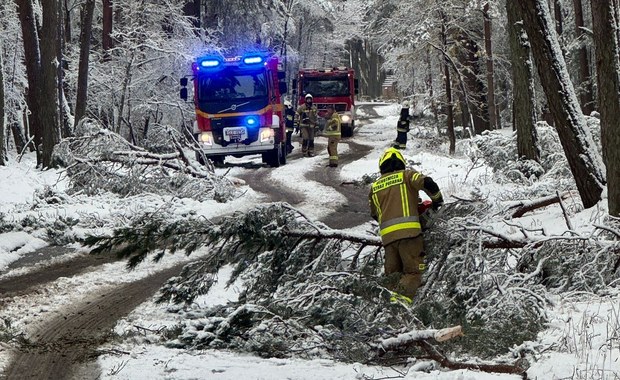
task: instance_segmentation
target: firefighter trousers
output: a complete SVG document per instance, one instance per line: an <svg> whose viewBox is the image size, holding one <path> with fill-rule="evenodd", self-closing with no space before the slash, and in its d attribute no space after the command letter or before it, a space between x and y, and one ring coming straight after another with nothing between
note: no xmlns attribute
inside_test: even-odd
<svg viewBox="0 0 620 380"><path fill-rule="evenodd" d="M394 291L398 293L413 299L414 295L421 284L423 273L425 269L424 258L424 246L422 234L414 238L401 239L391 243L384 247L385 251L385 259L384 268L386 276L394 273L398 273L402 274L398 282L388 286Z"/></svg>
<svg viewBox="0 0 620 380"><path fill-rule="evenodd" d="M328 144L327 148L329 157L329 165L332 166L337 166L338 164L338 145L340 138L339 136L332 136L328 137Z"/></svg>
<svg viewBox="0 0 620 380"><path fill-rule="evenodd" d="M302 154L314 155L314 143L315 131L314 126L301 126L302 146Z"/></svg>

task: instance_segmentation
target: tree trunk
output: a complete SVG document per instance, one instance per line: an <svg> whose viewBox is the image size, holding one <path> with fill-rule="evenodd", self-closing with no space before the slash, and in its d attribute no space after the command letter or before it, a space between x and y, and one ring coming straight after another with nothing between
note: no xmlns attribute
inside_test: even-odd
<svg viewBox="0 0 620 380"><path fill-rule="evenodd" d="M76 100L75 115L75 124L76 126L85 114L88 97L88 73L89 63L90 43L92 28L92 22L95 4L95 0L88 0L82 5L81 16L80 52Z"/></svg>
<svg viewBox="0 0 620 380"><path fill-rule="evenodd" d="M514 1L506 1L510 54L512 66L513 98L512 102L513 128L517 134L517 147L518 157L533 160L539 162L540 156L538 145L537 133L535 128L537 120L534 101L535 95L532 62L531 64L530 44L524 32L519 8Z"/></svg>
<svg viewBox="0 0 620 380"><path fill-rule="evenodd" d="M555 21L556 31L559 37L561 38L563 33L563 21L562 10L560 2L560 0L553 0L554 11Z"/></svg>
<svg viewBox="0 0 620 380"><path fill-rule="evenodd" d="M198 29L201 25L201 0L191 0L187 1L183 8L184 15L195 18L192 21L193 26Z"/></svg>
<svg viewBox="0 0 620 380"><path fill-rule="evenodd" d="M542 85L546 95L550 110L553 115L557 132L585 208L589 208L597 204L600 199L605 183L605 176L601 170L602 164L600 158L597 153L583 116L579 110L579 106L558 41L546 2L542 0L520 0L519 4L524 21L524 25L531 43L532 51Z"/></svg>
<svg viewBox="0 0 620 380"><path fill-rule="evenodd" d="M111 36L112 32L113 24L113 11L112 0L103 0L103 7L102 30L102 45L103 49L106 54L113 46L113 41Z"/></svg>
<svg viewBox="0 0 620 380"><path fill-rule="evenodd" d="M431 48L430 47L426 49L426 60L428 68L427 74L427 78L426 82L428 90L430 102L431 102L431 109L435 120L438 120L438 114L437 103L435 99L434 89L433 82L433 72L431 56L430 52ZM439 132L439 125L438 130Z"/></svg>
<svg viewBox="0 0 620 380"><path fill-rule="evenodd" d="M609 0L591 0L592 15L596 60L599 109L601 117L601 138L608 182L608 200L609 214L620 218L620 148L620 129L618 125L617 118L620 113L620 63L618 62L619 42L615 33L615 23L613 3Z"/></svg>
<svg viewBox="0 0 620 380"><path fill-rule="evenodd" d="M463 103L468 109L472 125L476 134L479 134L486 130L490 130L489 117L489 112L484 82L481 78L483 78L483 74L480 69L480 58L482 54L481 50L477 42L472 39L468 34L462 32L454 36L454 40L459 42L459 46L457 58L463 67L459 73L457 65L452 66L458 76L459 81L463 84L462 89L466 102Z"/></svg>
<svg viewBox="0 0 620 380"><path fill-rule="evenodd" d="M63 2L64 24L64 42L67 44L71 43L72 32L71 25L71 11L69 7L68 0L62 0Z"/></svg>
<svg viewBox="0 0 620 380"><path fill-rule="evenodd" d="M58 50L59 46L58 41L61 37L58 33L59 11L58 0L42 0L41 3L43 19L41 34L41 65L42 81L41 86L44 99L41 103L40 113L46 117L45 129L43 129L42 154L42 158L41 163L43 168L48 168L52 167L52 152L55 145L60 141L61 131L61 127L59 107L60 107L58 75L59 66L58 57Z"/></svg>
<svg viewBox="0 0 620 380"><path fill-rule="evenodd" d="M446 98L447 131L449 139L449 154L454 156L456 141L454 127L453 101L452 94L450 72L449 64L446 55L448 54L444 51L442 58L444 75ZM442 48L447 50L447 38L445 14L442 11L441 16L442 20L441 29L441 34Z"/></svg>
<svg viewBox="0 0 620 380"><path fill-rule="evenodd" d="M7 157L6 139L7 133L6 135L5 114L5 100L4 88L3 63L2 54L0 50L0 166L5 166ZM2 39L0 39L0 46L2 46Z"/></svg>
<svg viewBox="0 0 620 380"><path fill-rule="evenodd" d="M24 47L24 58L27 75L28 89L26 98L29 111L30 111L27 122L29 135L34 135L33 144L37 154L37 164L41 165L41 150L43 127L44 123L43 116L44 115L41 111L42 91L41 55L38 35L32 0L16 0L23 39Z"/></svg>
<svg viewBox="0 0 620 380"><path fill-rule="evenodd" d="M492 48L492 25L489 10L489 2L486 2L483 8L484 20L484 34L486 58L487 95L489 118L489 125L490 129L496 129L498 128L494 86L494 68Z"/></svg>
<svg viewBox="0 0 620 380"><path fill-rule="evenodd" d="M579 90L581 109L585 115L590 115L595 109L593 94L593 90L590 71L590 65L588 57L587 46L585 39L587 38L584 29L583 9L581 0L573 0L575 16L575 21L576 33L580 41L580 47L577 51L578 64L579 68L579 82L580 92Z"/></svg>

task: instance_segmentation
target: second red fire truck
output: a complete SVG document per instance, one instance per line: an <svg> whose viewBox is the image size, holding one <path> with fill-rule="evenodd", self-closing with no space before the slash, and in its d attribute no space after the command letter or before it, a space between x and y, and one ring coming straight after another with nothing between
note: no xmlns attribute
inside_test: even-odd
<svg viewBox="0 0 620 380"><path fill-rule="evenodd" d="M298 104L303 104L304 98L307 93L313 95L313 102L317 107L319 111L319 116L324 116L326 105L333 104L341 119L342 137L349 137L353 135L353 131L355 127L355 95L358 94L358 81L355 77L355 73L353 69L344 67L332 67L334 68L314 69L300 69L298 76L292 83L298 97Z"/></svg>

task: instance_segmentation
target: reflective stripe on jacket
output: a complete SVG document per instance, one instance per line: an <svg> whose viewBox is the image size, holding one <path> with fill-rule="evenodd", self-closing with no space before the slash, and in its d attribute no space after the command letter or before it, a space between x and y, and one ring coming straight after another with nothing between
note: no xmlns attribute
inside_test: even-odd
<svg viewBox="0 0 620 380"><path fill-rule="evenodd" d="M424 187L424 175L414 170L408 169L384 174L372 184L369 196L370 207L372 217L379 222L380 234L384 246L401 239L416 237L422 233L418 212L418 194L420 190L430 193Z"/></svg>
<svg viewBox="0 0 620 380"><path fill-rule="evenodd" d="M316 106L312 105L309 109L306 104L302 104L302 105L298 107L295 117L295 126L300 127L313 127L317 125L318 117L318 111Z"/></svg>
<svg viewBox="0 0 620 380"><path fill-rule="evenodd" d="M335 111L327 122L324 130L323 133L324 136L333 137L331 136L340 137L341 135L341 123L339 113L338 115Z"/></svg>

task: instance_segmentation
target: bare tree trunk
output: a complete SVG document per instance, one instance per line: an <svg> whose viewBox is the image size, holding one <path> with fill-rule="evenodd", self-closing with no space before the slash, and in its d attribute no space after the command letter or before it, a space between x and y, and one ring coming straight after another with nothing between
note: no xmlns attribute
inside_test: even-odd
<svg viewBox="0 0 620 380"><path fill-rule="evenodd" d="M114 131L119 134L122 126L123 117L125 102L128 96L129 87L131 83L131 72L135 58L135 53L136 52L132 51L126 66L125 75L123 82L121 96L119 103L118 117L116 121L116 126Z"/></svg>
<svg viewBox="0 0 620 380"><path fill-rule="evenodd" d="M596 58L598 96L601 119L601 138L608 182L608 200L609 214L620 218L620 148L620 128L616 119L620 113L620 64L618 60L619 48L619 42L615 33L615 23L613 3L609 0L591 0L592 16Z"/></svg>
<svg viewBox="0 0 620 380"><path fill-rule="evenodd" d="M443 67L444 71L446 99L447 128L449 140L449 154L454 156L456 141L454 127L454 122L453 103L451 86L450 71L449 64L445 55L448 53L444 53L442 56ZM447 50L447 35L445 23L445 15L441 13L442 18L441 33L442 48Z"/></svg>
<svg viewBox="0 0 620 380"><path fill-rule="evenodd" d="M41 55L39 43L39 39L34 11L32 0L16 0L23 39L24 47L24 59L26 68L28 85L27 97L27 103L29 112L27 123L29 131L34 137L33 141L35 149L37 153L37 165L41 164L41 150L43 128L44 122L41 110L42 94L41 95L42 88Z"/></svg>
<svg viewBox="0 0 620 380"><path fill-rule="evenodd" d="M492 47L492 24L489 12L489 4L488 2L483 6L484 22L484 34L486 58L487 95L489 118L489 127L492 129L497 129L498 127L494 86L494 67Z"/></svg>
<svg viewBox="0 0 620 380"><path fill-rule="evenodd" d="M531 43L533 56L537 66L540 79L548 101L550 110L553 115L557 132L585 208L589 208L597 204L600 199L606 181L601 167L601 163L581 112L575 112L579 106L568 72L545 0L520 0L519 4L524 21L524 25Z"/></svg>
<svg viewBox="0 0 620 380"><path fill-rule="evenodd" d="M71 11L69 7L68 0L61 0L63 1L64 25L64 42L67 43L71 43L72 32L71 25Z"/></svg>
<svg viewBox="0 0 620 380"><path fill-rule="evenodd" d="M190 0L186 2L183 8L184 15L194 17L194 19L192 22L194 27L198 29L201 25L201 0Z"/></svg>
<svg viewBox="0 0 620 380"><path fill-rule="evenodd" d="M512 103L513 127L517 134L517 152L519 157L539 161L540 153L538 146L537 132L535 128L537 120L534 101L535 97L535 91L533 75L533 69L531 61L530 44L524 32L519 8L514 1L507 1L506 4L511 63L512 63L513 97Z"/></svg>
<svg viewBox="0 0 620 380"><path fill-rule="evenodd" d="M593 95L593 90L590 71L590 66L586 44L586 35L584 31L584 23L582 1L580 0L573 0L575 16L575 23L576 33L580 41L580 47L577 52L579 67L579 83L580 89L579 93L580 97L581 109L585 115L589 115L594 111L595 107Z"/></svg>
<svg viewBox="0 0 620 380"><path fill-rule="evenodd" d="M60 141L61 131L61 127L59 107L59 71L58 52L59 46L58 41L60 38L58 25L59 21L59 8L58 0L41 0L43 20L41 34L41 62L42 82L41 84L44 100L41 104L40 112L46 117L46 124L43 130L42 153L42 159L41 163L43 168L47 168L52 167L52 152L55 145Z"/></svg>
<svg viewBox="0 0 620 380"><path fill-rule="evenodd" d="M554 11L555 21L556 31L559 37L561 38L563 33L563 21L562 10L560 2L560 0L553 0Z"/></svg>
<svg viewBox="0 0 620 380"><path fill-rule="evenodd" d="M453 68L458 77L460 83L464 94L464 103L470 116L472 126L476 134L478 134L490 129L489 118L489 111L484 83L482 79L483 75L480 69L480 58L482 55L479 45L470 36L463 32L461 32L453 38L459 43L457 58L463 67L460 71L456 64L453 63Z"/></svg>
<svg viewBox="0 0 620 380"><path fill-rule="evenodd" d="M285 9L286 13L285 18L283 34L283 38L280 50L280 52L283 58L283 66L285 73L287 70L287 65L288 61L287 57L288 49L288 28L290 17L291 17L294 0L287 0L285 3Z"/></svg>
<svg viewBox="0 0 620 380"><path fill-rule="evenodd" d="M85 114L86 108L88 101L88 72L89 64L90 42L92 27L92 22L95 4L95 0L88 0L82 5L81 16L80 52L76 100L75 115L75 124L76 126Z"/></svg>
<svg viewBox="0 0 620 380"><path fill-rule="evenodd" d="M5 111L5 96L4 91L3 60L2 53L0 50L0 166L4 166L6 163L7 155L6 138ZM0 46L2 46L2 39L0 39Z"/></svg>
<svg viewBox="0 0 620 380"><path fill-rule="evenodd" d="M430 47L426 49L426 59L428 68L427 69L427 81L426 79L427 87L429 92L429 96L431 104L431 109L433 113L435 120L438 120L438 116L437 103L434 97L433 74L431 56L430 51Z"/></svg>
<svg viewBox="0 0 620 380"><path fill-rule="evenodd" d="M103 7L102 30L103 33L102 38L102 45L103 49L106 54L113 46L113 41L111 36L112 32L113 24L113 9L112 0L103 0Z"/></svg>

